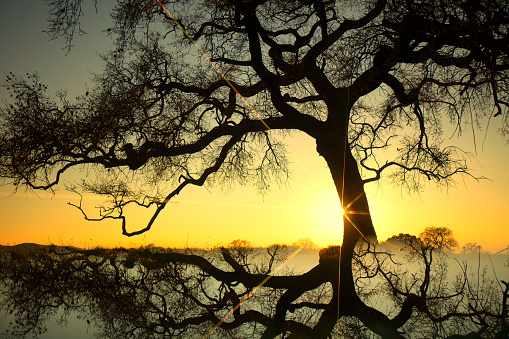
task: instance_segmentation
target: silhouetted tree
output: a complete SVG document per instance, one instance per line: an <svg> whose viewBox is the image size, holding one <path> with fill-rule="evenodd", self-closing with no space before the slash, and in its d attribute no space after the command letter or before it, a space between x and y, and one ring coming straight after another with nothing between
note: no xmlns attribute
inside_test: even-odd
<svg viewBox="0 0 509 339"><path fill-rule="evenodd" d="M458 246L458 242L454 239L453 232L451 229L444 227L426 227L424 231L418 236L422 241L424 247L428 247L431 249L435 249L439 251L448 250L454 250Z"/></svg>
<svg viewBox="0 0 509 339"><path fill-rule="evenodd" d="M115 50L104 56L105 72L97 77L95 87L72 103L61 94L58 105L35 75L31 80L8 74L6 84L14 97L14 103L1 110L0 176L33 189L50 189L59 183L63 173L76 166L94 167L103 175L72 188L78 192L92 192L111 198L97 219L121 219L123 234L130 236L148 231L167 202L189 185L202 185L208 180L224 184L253 182L264 191L271 180L284 180L289 172L281 138L286 131L299 130L316 140L317 152L326 160L344 210L344 237L341 250L339 312L327 323L331 330L339 316L355 316L381 336L398 336L396 323L366 305L357 297L352 274L352 261L355 245L361 237L368 241L376 238L363 185L379 179L383 173L413 190L420 188L422 178L447 185L455 174L469 173L461 149L442 145L442 117L448 118L460 132L464 123L476 124L480 119L503 119L499 125L507 129L508 81L509 6L505 0L378 0L358 2L322 1L161 1L170 12L165 12L158 3L141 0L118 0L113 16L114 25L110 32L117 37ZM50 32L70 42L79 21L81 0L52 1ZM147 226L133 231L128 230L123 208L130 204L157 208ZM189 41L191 36L224 74L221 78ZM380 152L395 146L395 158L379 161ZM275 335L285 330L278 319L268 326ZM174 183L174 189L163 193L158 184ZM78 208L90 219L79 203Z"/></svg>

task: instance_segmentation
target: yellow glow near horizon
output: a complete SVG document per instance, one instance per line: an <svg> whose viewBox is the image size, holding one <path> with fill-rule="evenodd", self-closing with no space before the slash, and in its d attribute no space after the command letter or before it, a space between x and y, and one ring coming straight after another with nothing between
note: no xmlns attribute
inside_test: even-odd
<svg viewBox="0 0 509 339"><path fill-rule="evenodd" d="M41 192L32 194L20 193L10 197L12 190L4 186L0 191L0 208L2 215L0 240L2 245L28 242L64 244L82 247L105 246L134 246L147 245L179 247L208 247L227 244L236 239L246 239L256 246L265 246L275 243L289 244L307 237L321 247L342 243L343 226L339 200L328 169L317 154L312 140L303 134L287 139L291 155L298 158L305 168L293 164L292 178L289 187L275 188L265 196L257 195L255 189L248 187L237 187L227 193L217 189L211 190L201 187L192 187L181 194L165 209L152 229L144 235L129 238L122 236L119 221L86 222L78 210L66 204L67 201L78 202L78 196L61 191L54 195ZM478 242L487 250L497 251L507 246L507 223L503 216L509 207L507 199L500 189L504 184L499 182L483 181L479 183L473 181L468 183L468 190L461 187L456 191L441 192L431 188L419 196L410 197L389 185L368 184L365 188L375 229L380 242L398 233L420 234L427 226L444 226L452 229L461 246L469 242ZM143 209L131 209L129 214L128 227L132 229L142 227L150 217L150 211ZM93 213L100 200L98 196L84 196L89 211ZM489 225L490 232L480 232L479 225ZM496 167L489 168L500 172L498 177L503 179L504 173ZM491 192L490 199L475 199L471 197L486 197ZM492 237L494 231L501 236ZM493 213L481 213L489 210Z"/></svg>

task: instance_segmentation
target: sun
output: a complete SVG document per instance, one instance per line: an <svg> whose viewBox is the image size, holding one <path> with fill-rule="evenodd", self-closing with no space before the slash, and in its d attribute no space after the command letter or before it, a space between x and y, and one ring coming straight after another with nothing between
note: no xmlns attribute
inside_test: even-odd
<svg viewBox="0 0 509 339"><path fill-rule="evenodd" d="M317 210L323 220L329 223L342 224L342 218L344 211L341 205L339 198L337 194L331 193L322 195L321 199L318 199L318 203Z"/></svg>
<svg viewBox="0 0 509 339"><path fill-rule="evenodd" d="M318 197L317 197L315 206L312 210L316 221L317 231L321 235L318 237L325 239L321 241L331 244L340 242L342 238L343 228L343 215L344 211L341 206L339 198L335 192L325 192Z"/></svg>

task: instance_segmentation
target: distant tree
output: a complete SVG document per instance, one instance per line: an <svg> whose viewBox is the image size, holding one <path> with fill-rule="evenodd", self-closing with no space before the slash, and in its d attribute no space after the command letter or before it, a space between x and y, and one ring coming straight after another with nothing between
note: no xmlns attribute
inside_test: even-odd
<svg viewBox="0 0 509 339"><path fill-rule="evenodd" d="M478 245L477 243L467 243L461 248L461 252L466 253L478 253L481 251L482 247L482 245Z"/></svg>
<svg viewBox="0 0 509 339"><path fill-rule="evenodd" d="M398 240L400 240L402 244L402 250L407 253L408 257L412 260L415 260L422 264L424 268L424 274L422 280L421 288L420 292L422 297L426 297L430 282L437 279L432 277L432 269L434 262L434 253L438 252L441 263L441 268L445 265L442 254L444 249L450 249L456 246L457 242L454 238L452 230L444 227L426 227L424 231L418 237L412 236L406 234L398 236ZM415 284L419 278L415 277L414 278L413 284ZM442 272L439 274L443 274L446 272Z"/></svg>
<svg viewBox="0 0 509 339"><path fill-rule="evenodd" d="M400 233L397 235L392 236L385 241L385 242L389 243L406 244L410 244L419 243L420 239L414 235L412 235L405 233Z"/></svg>
<svg viewBox="0 0 509 339"><path fill-rule="evenodd" d="M120 219L123 234L130 236L148 231L169 200L189 185L203 185L206 181L224 184L253 182L262 191L268 189L270 181L284 182L289 173L282 139L287 131L300 130L315 139L317 152L327 161L343 210L344 232L340 261L340 313L329 319L354 315L380 336L398 336L397 326L383 314L365 305L356 293L352 271L354 248L360 238L373 243L376 238L363 185L385 175L412 190L421 188L423 178L440 184L449 184L455 174L469 174L461 149L442 145L442 122L447 119L460 133L465 123L476 125L481 119L497 119L499 126L508 128L509 4L504 0L377 0L357 2L327 1L169 1L160 2L178 18L171 17L157 2L142 0L118 0L112 16L116 48L104 57L105 71L95 79L95 87L72 103L62 93L56 98L50 97L37 75L26 79L9 73L6 84L14 100L0 111L0 177L11 180L17 188L50 189L57 185L66 171L77 166L98 169L96 178L70 187L78 193L91 192L110 199L95 219L75 204L89 220ZM70 42L79 25L81 0L51 1L50 32ZM125 206L132 204L156 209L147 225L134 230L126 224ZM225 75L221 77L189 42L190 36ZM275 334L285 331L280 325L270 325Z"/></svg>
<svg viewBox="0 0 509 339"><path fill-rule="evenodd" d="M451 229L444 227L436 227L432 226L430 227L426 227L424 231L417 236L403 233L388 238L385 242L390 243L396 243L404 247L407 252L419 252L426 251L431 249L440 251L447 250L454 250L458 245Z"/></svg>
<svg viewBox="0 0 509 339"><path fill-rule="evenodd" d="M318 249L319 249L319 246L313 242L310 238L301 238L296 241L292 242L291 246L295 248Z"/></svg>
<svg viewBox="0 0 509 339"><path fill-rule="evenodd" d="M429 247L435 249L439 251L448 250L452 250L456 248L458 244L453 235L453 231L451 229L444 227L426 227L424 231L418 237L422 240L424 246Z"/></svg>

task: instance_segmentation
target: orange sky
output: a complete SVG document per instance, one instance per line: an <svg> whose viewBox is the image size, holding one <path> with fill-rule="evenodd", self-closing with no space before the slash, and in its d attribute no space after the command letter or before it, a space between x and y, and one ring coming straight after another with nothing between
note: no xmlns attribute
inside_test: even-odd
<svg viewBox="0 0 509 339"><path fill-rule="evenodd" d="M150 244L165 246L211 246L226 244L235 239L246 239L257 245L266 245L277 242L290 243L303 238L310 238L321 247L341 242L341 221L333 206L339 203L327 168L316 152L313 140L298 132L288 142L292 167L292 177L287 187L273 187L269 195L261 196L251 187L236 187L228 193L217 189L193 188L183 193L165 209L151 231L135 238L127 238L121 235L120 223L113 221L97 223L84 221L79 211L67 205L67 202L77 202L77 198L63 189L54 196L41 192L26 194L22 192L10 197L12 186L0 187L0 244L11 244L26 242L72 244L78 246L124 246ZM509 147L497 132L498 126L492 125L483 146L484 132L477 132L477 159L470 163L476 176L484 176L490 179L479 182L467 177L458 177L458 186L448 191L428 187L421 195L409 196L399 188L385 183L370 183L366 189L376 230L380 241L400 232L418 235L426 226L445 226L451 228L460 244L475 242L483 245L485 249L497 251L509 245L509 222L507 216L509 210L507 169L509 165ZM23 73L37 71L51 92L66 88L70 98L85 90L85 84L91 85L90 72L99 72L101 68L96 52L105 51L108 46L107 41L94 38L110 25L105 10L93 26L85 26L92 34L76 39L76 46L66 57L62 40L48 42L48 37L42 32L47 18L44 1L29 8L19 2L1 2L0 7L0 43L3 47L0 56L1 72ZM465 138L451 142L462 146L465 150L474 152L472 134L465 133ZM138 211L134 212L141 226L148 219L148 214ZM88 202L91 209L99 202L92 196ZM6 98L6 91L1 87L0 98Z"/></svg>

